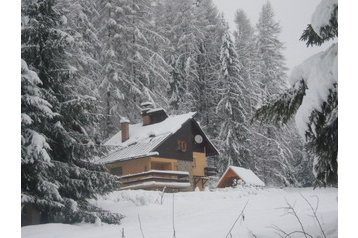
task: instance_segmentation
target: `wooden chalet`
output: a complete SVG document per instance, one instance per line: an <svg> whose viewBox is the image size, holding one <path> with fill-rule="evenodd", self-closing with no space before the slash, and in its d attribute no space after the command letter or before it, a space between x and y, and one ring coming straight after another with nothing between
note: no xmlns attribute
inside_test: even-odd
<svg viewBox="0 0 358 238"><path fill-rule="evenodd" d="M201 191L205 187L209 176L216 174L216 169L208 166L207 157L219 154L217 150L204 133L197 121L194 118L196 112L191 112L179 115L168 116L163 108L152 109L151 103L142 103L142 122L137 124L132 124L127 120L121 120L120 125L121 130L106 142L105 145L116 148L113 152L99 160L113 174L121 177L121 189L163 189L175 191L187 191L195 189L197 186Z"/></svg>

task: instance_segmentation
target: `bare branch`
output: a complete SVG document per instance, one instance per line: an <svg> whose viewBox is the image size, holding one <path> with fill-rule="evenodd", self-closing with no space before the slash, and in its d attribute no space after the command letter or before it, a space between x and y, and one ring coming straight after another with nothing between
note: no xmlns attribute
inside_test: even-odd
<svg viewBox="0 0 358 238"><path fill-rule="evenodd" d="M176 238L175 224L174 215L174 194L173 192L173 196L172 211L172 218L173 232L173 238Z"/></svg>
<svg viewBox="0 0 358 238"><path fill-rule="evenodd" d="M311 209L315 219L317 222L322 233L323 237L327 238L326 237L326 236L324 232L320 222L317 216L316 210L317 212L319 202L319 198L317 196L316 199L317 197L316 209L314 209L312 205L308 200L306 197L304 197L300 192L300 195L307 203Z"/></svg>
<svg viewBox="0 0 358 238"><path fill-rule="evenodd" d="M292 205L286 200L288 199L285 199L288 206L288 208L291 212L290 214L294 215L299 223L301 227L302 232L305 236L307 238L307 235L309 235L305 232L304 227L297 213L296 212L296 211Z"/></svg>
<svg viewBox="0 0 358 238"><path fill-rule="evenodd" d="M308 237L313 238L313 236L309 234L302 231L294 231L292 232L291 232L287 234L285 234L287 235L283 237L285 238L290 237L290 235L297 233L301 233L305 235L305 237L310 236Z"/></svg>
<svg viewBox="0 0 358 238"><path fill-rule="evenodd" d="M139 214L138 213L138 218L140 229L142 236L142 238L145 238L143 231L141 222Z"/></svg>
<svg viewBox="0 0 358 238"><path fill-rule="evenodd" d="M228 238L230 234L231 237L231 232L234 227L235 226L237 222L243 214L246 207L249 201L247 201L245 205L241 211L239 215L236 219L233 224L229 230L229 231L225 237L226 238Z"/></svg>
<svg viewBox="0 0 358 238"><path fill-rule="evenodd" d="M276 235L277 234L281 237L283 238L284 237L288 234L289 233L287 233L282 229L279 227L275 225L270 226L276 231Z"/></svg>
<svg viewBox="0 0 358 238"><path fill-rule="evenodd" d="M155 203L157 203L161 205L163 204L165 191L166 189L166 185L160 193L159 192L159 196L155 201Z"/></svg>

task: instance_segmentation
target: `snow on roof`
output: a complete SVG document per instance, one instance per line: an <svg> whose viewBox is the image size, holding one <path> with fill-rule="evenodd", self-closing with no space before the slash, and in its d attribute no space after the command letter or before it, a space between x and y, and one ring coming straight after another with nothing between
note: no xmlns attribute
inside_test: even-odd
<svg viewBox="0 0 358 238"><path fill-rule="evenodd" d="M142 106L148 106L153 105L153 103L149 101L145 101L147 102L143 102L139 105Z"/></svg>
<svg viewBox="0 0 358 238"><path fill-rule="evenodd" d="M220 179L218 183L219 184L224 177L225 175L228 171L230 169L236 173L247 185L254 185L261 186L265 186L265 183L256 176L250 169L246 169L241 167L233 166L229 166Z"/></svg>
<svg viewBox="0 0 358 238"><path fill-rule="evenodd" d="M130 120L128 118L124 117L122 119L121 117L120 123L130 123Z"/></svg>
<svg viewBox="0 0 358 238"><path fill-rule="evenodd" d="M162 108L153 108L155 109L150 109L146 112L149 113L160 111L164 111L164 112L166 111Z"/></svg>
<svg viewBox="0 0 358 238"><path fill-rule="evenodd" d="M122 161L127 160L144 157L158 155L158 153L154 151L151 151L154 149L166 139L169 135L170 134L167 134L162 136L150 138L144 140L123 148L121 148L100 159L97 163L105 164L117 161Z"/></svg>
<svg viewBox="0 0 358 238"><path fill-rule="evenodd" d="M112 162L122 160L120 161L149 156L155 155L159 154L154 151L160 144L166 140L169 136L173 134L181 128L183 124L194 116L197 112L190 112L185 114L180 115L176 115L170 116L161 122L145 126L141 123L129 125L129 139L122 143L121 132L120 131L107 141L104 145L107 146L117 146L122 147L117 150L111 153L105 157L100 159L98 162L104 164Z"/></svg>
<svg viewBox="0 0 358 238"><path fill-rule="evenodd" d="M151 137L155 137L163 135L173 134L174 133L181 128L182 125L188 120L192 118L197 112L190 112L185 114L177 115L170 116L161 122L144 126L140 123L129 125L129 139L122 143L121 132L120 131L107 141L103 145L112 146L120 146L125 147L129 146L134 143L147 139Z"/></svg>

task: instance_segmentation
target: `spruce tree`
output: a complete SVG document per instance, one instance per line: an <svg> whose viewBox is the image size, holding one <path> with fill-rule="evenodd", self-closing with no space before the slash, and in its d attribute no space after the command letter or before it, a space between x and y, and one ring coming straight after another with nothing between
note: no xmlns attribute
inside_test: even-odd
<svg viewBox="0 0 358 238"><path fill-rule="evenodd" d="M99 219L105 222L116 223L120 221L121 215L108 213L90 204L86 199L93 198L98 194L103 194L112 190L119 185L116 177L109 175L101 165L92 164L91 159L100 153L87 129L93 126L92 114L95 99L89 95L84 94L82 88L78 85L79 79L70 67L67 60L68 49L74 38L63 28L64 20L63 9L53 1L38 0L36 1L24 1L22 7L22 57L28 66L23 61L22 72L22 110L24 120L22 124L22 206L25 207L30 204L36 207L42 214L42 222L59 222L70 223L83 221L94 222ZM28 95L37 96L37 100L30 100ZM27 76L32 74L32 80Z"/></svg>
<svg viewBox="0 0 358 238"><path fill-rule="evenodd" d="M169 101L170 110L174 113L181 113L192 109L193 105L193 96L189 90L191 83L194 79L196 77L194 68L195 60L195 54L197 50L196 41L197 32L196 23L196 18L194 14L194 6L192 0L185 0L183 1L176 0L172 1L163 1L157 8L157 22L158 32L165 37L169 41L169 45L163 53L163 56L166 61L171 67L170 71L169 84L167 89L167 93Z"/></svg>
<svg viewBox="0 0 358 238"><path fill-rule="evenodd" d="M260 94L260 57L256 45L256 40L255 29L251 25L250 21L246 14L243 10L238 10L235 15L235 20L236 30L234 33L235 41L235 45L237 52L239 61L241 62L242 66L240 70L240 75L244 78L244 82L246 90L247 100L248 105L245 105L251 117L256 106L259 100Z"/></svg>
<svg viewBox="0 0 358 238"><path fill-rule="evenodd" d="M284 48L283 44L278 38L281 31L281 28L278 22L275 21L274 17L274 13L271 5L269 1L263 5L257 25L258 34L257 37L257 43L258 53L260 56L261 63L260 61L261 84L263 96L265 97L282 92L283 89L287 87L286 78L287 77L285 72L286 70L284 59L282 52Z"/></svg>
<svg viewBox="0 0 358 238"><path fill-rule="evenodd" d="M182 1L177 0L171 1L159 1L156 10L156 25L158 32L168 40L168 44L162 45L162 54L167 63L172 66L168 89L169 109L170 113L184 113L188 111L194 111L198 112L197 119L210 138L214 138L218 135L221 122L216 115L215 109L220 97L216 92L217 80L220 73L220 50L222 38L225 28L222 23L222 19L217 9L211 0L201 1L200 2L188 0ZM214 157L211 161L218 161Z"/></svg>
<svg viewBox="0 0 358 238"><path fill-rule="evenodd" d="M211 0L207 0L194 3L194 11L196 18L196 27L199 31L196 37L196 47L194 68L196 77L193 78L189 88L193 97L193 104L198 114L198 118L201 122L204 128L204 130L211 131L211 136L215 138L215 129L220 126L215 125L215 107L220 99L220 96L216 95L216 82L221 69L220 64L221 44L224 33L226 29L221 16Z"/></svg>
<svg viewBox="0 0 358 238"><path fill-rule="evenodd" d="M305 182L298 175L297 168L309 168L302 149L302 143L297 135L296 127L290 121L286 127L281 128L265 123L260 123L253 122L250 141L254 159L252 165L260 176L264 179L267 184L278 185L299 185ZM279 24L274 18L274 13L269 1L262 8L257 26L257 57L256 72L252 78L255 82L256 90L252 91L256 94L252 97L256 102L255 109L258 107L268 98L278 94L287 88L287 82L286 69L284 65L283 44L278 38L281 30ZM292 166L294 165L303 165L301 166Z"/></svg>
<svg viewBox="0 0 358 238"><path fill-rule="evenodd" d="M302 137L305 139L307 151L311 154L314 159L313 163L316 180L316 185L321 186L332 185L337 187L338 181L338 176L337 172L338 164L337 160L338 144L338 103L337 60L338 44L334 42L330 48L309 58L295 69L290 78L291 84L291 88L269 100L265 104L260 107L255 116L262 121L271 122L281 125L286 123L294 116L300 128ZM324 42L328 41L333 38L338 37L338 5L337 1L323 1L318 6L313 16L319 19L319 24L312 23L308 25L301 36L301 40L306 41L307 46L320 45ZM331 16L323 24L322 22L322 12L327 16Z"/></svg>
<svg viewBox="0 0 358 238"><path fill-rule="evenodd" d="M220 59L221 61L221 69L218 84L218 92L221 97L216 109L217 110L217 114L221 121L221 126L219 134L219 139L221 151L221 155L223 158L222 162L224 162L222 170L228 165L240 165L247 155L245 147L248 133L249 133L248 128L245 126L247 113L243 106L245 98L243 93L244 91L243 79L239 73L241 66L237 56L235 48L230 35L227 29L223 36Z"/></svg>
<svg viewBox="0 0 358 238"><path fill-rule="evenodd" d="M170 67L161 55L161 45L166 43L166 39L159 33L155 29L156 22L153 16L153 6L149 1L141 0L119 1L114 1L98 0L97 2L99 13L95 24L98 29L98 36L101 40L102 46L100 53L100 64L102 65L103 79L99 85L99 89L102 100L103 114L106 115L106 122L103 126L105 133L104 137L108 138L108 136L116 132L121 117L126 116L133 122L140 119L140 115L136 112L140 107L140 102L144 100L154 102L165 108L168 102L163 92L168 85L167 79L170 74Z"/></svg>

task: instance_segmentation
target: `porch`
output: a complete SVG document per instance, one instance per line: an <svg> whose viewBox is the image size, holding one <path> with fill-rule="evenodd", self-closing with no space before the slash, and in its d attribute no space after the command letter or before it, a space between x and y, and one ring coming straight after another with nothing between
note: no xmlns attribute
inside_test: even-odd
<svg viewBox="0 0 358 238"><path fill-rule="evenodd" d="M159 170L151 170L143 172L122 176L120 177L121 181L121 190L128 189L140 189L157 190L161 190L165 187L169 191L185 191L191 189L191 185L189 179L189 173L185 171L160 170Z"/></svg>

